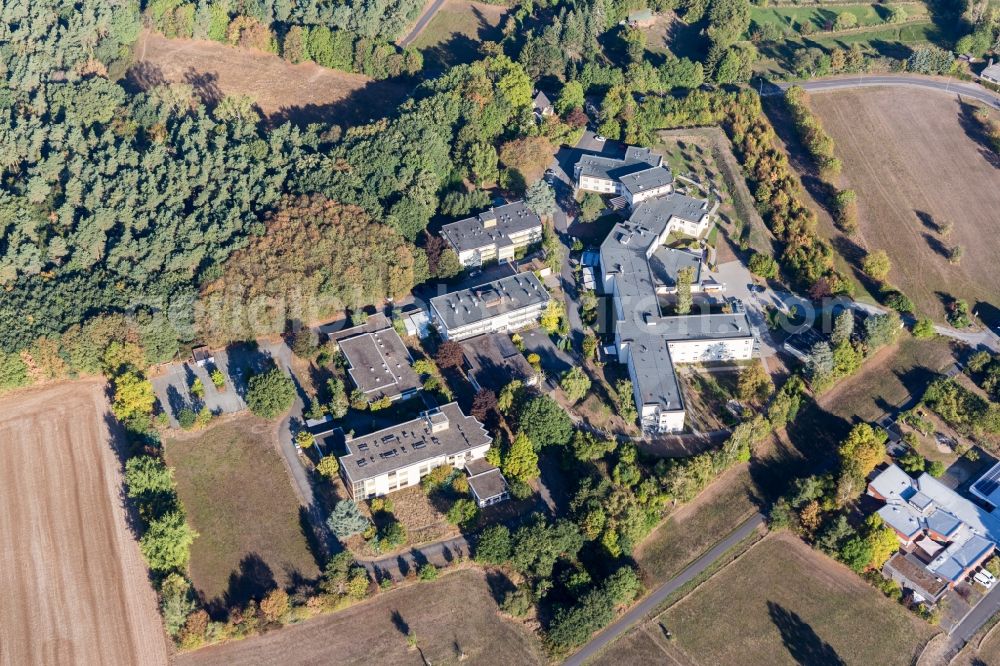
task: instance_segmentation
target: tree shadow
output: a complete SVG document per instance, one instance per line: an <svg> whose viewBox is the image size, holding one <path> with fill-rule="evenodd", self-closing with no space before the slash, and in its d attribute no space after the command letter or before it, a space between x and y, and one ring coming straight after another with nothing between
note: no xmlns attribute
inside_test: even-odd
<svg viewBox="0 0 1000 666"><path fill-rule="evenodd" d="M239 564L238 569L230 574L227 590L219 597L205 604L210 615L214 618L225 618L228 614L228 610L245 606L251 599L261 599L269 592L277 587L273 572L269 565L256 553L249 553L243 557Z"/></svg>
<svg viewBox="0 0 1000 666"><path fill-rule="evenodd" d="M929 230L935 232L940 233L943 227L943 225L936 222L932 215L924 211L914 210L914 213L920 222Z"/></svg>
<svg viewBox="0 0 1000 666"><path fill-rule="evenodd" d="M497 570L490 570L486 572L486 580L491 596L497 605L501 603L508 593L517 589L517 587L509 577L501 571Z"/></svg>
<svg viewBox="0 0 1000 666"><path fill-rule="evenodd" d="M164 75L162 68L155 64L148 62L137 62L129 68L122 82L123 88L131 94L135 94L148 91L150 89L168 84L169 82Z"/></svg>
<svg viewBox="0 0 1000 666"><path fill-rule="evenodd" d="M977 301L974 306L973 310L981 321L993 331L1000 333L1000 308L990 302L982 301Z"/></svg>
<svg viewBox="0 0 1000 666"><path fill-rule="evenodd" d="M976 116L976 112L980 107L960 99L959 122L968 137L977 144L978 153L994 168L1000 169L1000 155L991 140L984 125Z"/></svg>
<svg viewBox="0 0 1000 666"><path fill-rule="evenodd" d="M404 637L409 637L411 630L409 625L398 610L395 609L391 611L390 618L393 625Z"/></svg>
<svg viewBox="0 0 1000 666"><path fill-rule="evenodd" d="M923 233L922 236L932 250L937 254L945 258L947 258L949 254L949 248L942 243L940 239L933 235L927 233Z"/></svg>
<svg viewBox="0 0 1000 666"><path fill-rule="evenodd" d="M183 78L184 82L192 86L194 92L206 106L213 107L223 99L224 95L218 85L218 75L214 72L200 72L193 68L189 67L183 74Z"/></svg>
<svg viewBox="0 0 1000 666"><path fill-rule="evenodd" d="M359 125L387 115L387 110L392 110L399 106L412 92L416 84L413 80L405 78L394 78L374 81L352 91L346 96L331 103L294 105L281 108L267 115L267 126L276 127L287 122L303 127L313 123L335 123L348 126Z"/></svg>
<svg viewBox="0 0 1000 666"><path fill-rule="evenodd" d="M189 403L186 397L181 394L177 387L172 384L169 384L166 389L168 407L175 419L180 411L190 407Z"/></svg>
<svg viewBox="0 0 1000 666"><path fill-rule="evenodd" d="M771 619L782 635L782 641L792 657L797 663L802 664L832 666L845 664L833 648L819 637L814 630L795 613L772 601L767 602Z"/></svg>

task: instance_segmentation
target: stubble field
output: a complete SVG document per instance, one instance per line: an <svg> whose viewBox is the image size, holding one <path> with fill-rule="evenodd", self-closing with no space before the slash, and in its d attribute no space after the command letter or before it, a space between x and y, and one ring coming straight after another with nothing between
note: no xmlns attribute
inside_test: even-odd
<svg viewBox="0 0 1000 666"><path fill-rule="evenodd" d="M144 561L128 526L121 496L120 463L112 447L111 419L102 381L66 383L5 398L0 405L0 588L4 599L0 607L0 662L7 664L166 664L167 644Z"/></svg>
<svg viewBox="0 0 1000 666"><path fill-rule="evenodd" d="M919 311L943 322L948 297L965 298L973 308L978 301L996 304L1000 277L994 266L1000 253L1000 163L978 137L969 107L950 96L918 89L896 88L869 88L812 94L809 102L834 140L836 154L843 162L842 187L852 187L858 194L860 229L852 239L837 238L845 255L858 253L852 242L865 249L885 249L894 264L888 279L914 300ZM949 263L947 253L957 245L965 251L958 265ZM941 233L950 224L951 233Z"/></svg>

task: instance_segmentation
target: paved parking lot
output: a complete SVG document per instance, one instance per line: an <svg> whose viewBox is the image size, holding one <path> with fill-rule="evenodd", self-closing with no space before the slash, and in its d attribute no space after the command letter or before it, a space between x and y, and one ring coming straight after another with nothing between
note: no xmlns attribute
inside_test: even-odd
<svg viewBox="0 0 1000 666"><path fill-rule="evenodd" d="M167 365L162 374L151 379L154 391L169 418L171 427L179 427L176 417L178 412L185 407L198 411L203 405L216 414L237 412L245 409L246 405L237 389L237 384L231 375L229 358L225 351L219 351L214 354L215 362L212 366L200 367L190 361ZM221 390L217 389L211 381L210 372L213 367L217 367L226 377L226 386ZM205 390L203 399L198 399L191 394L190 387L196 378L200 378ZM236 371L240 387L243 381L239 369Z"/></svg>

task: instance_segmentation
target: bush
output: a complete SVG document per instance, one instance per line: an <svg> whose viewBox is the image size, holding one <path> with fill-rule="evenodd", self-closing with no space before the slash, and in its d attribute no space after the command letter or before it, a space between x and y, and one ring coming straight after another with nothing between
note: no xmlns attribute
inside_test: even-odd
<svg viewBox="0 0 1000 666"><path fill-rule="evenodd" d="M405 543L406 539L406 532L401 523L397 520L392 520L383 526L379 533L379 548L383 550L392 550Z"/></svg>
<svg viewBox="0 0 1000 666"><path fill-rule="evenodd" d="M943 462L939 461L931 461L927 466L927 471L932 477L936 478L940 478L946 473L947 469Z"/></svg>
<svg viewBox="0 0 1000 666"><path fill-rule="evenodd" d="M417 574L421 581L431 581L437 579L438 575L438 569L432 563L425 563L418 568Z"/></svg>
<svg viewBox="0 0 1000 666"><path fill-rule="evenodd" d="M260 603L260 610L262 615L267 622L276 623L282 621L289 611L290 607L289 595L282 589L276 588L269 593Z"/></svg>
<svg viewBox="0 0 1000 666"><path fill-rule="evenodd" d="M302 449L307 449L313 446L316 440L313 434L307 430L300 430L295 437L295 442L298 447Z"/></svg>
<svg viewBox="0 0 1000 666"><path fill-rule="evenodd" d="M466 526L472 523L478 515L478 507L472 499L462 498L457 500L447 512L446 517L447 521L453 525Z"/></svg>
<svg viewBox="0 0 1000 666"><path fill-rule="evenodd" d="M512 543L510 529L504 525L494 525L484 529L475 545L474 559L479 562L498 565L506 563L511 555Z"/></svg>
<svg viewBox="0 0 1000 666"><path fill-rule="evenodd" d="M246 400L248 406L253 413L263 418L272 419L288 410L294 401L295 397L295 389L292 380L276 367L255 375L249 379Z"/></svg>
<svg viewBox="0 0 1000 666"><path fill-rule="evenodd" d="M755 252L750 258L748 266L750 271L757 276L769 279L777 278L778 274L778 262L772 257Z"/></svg>
<svg viewBox="0 0 1000 666"><path fill-rule="evenodd" d="M331 531L339 538L345 538L363 531L370 525L369 520L361 513L359 508L353 500L347 499L337 503L327 520L327 524Z"/></svg>
<svg viewBox="0 0 1000 666"><path fill-rule="evenodd" d="M503 600L500 605L501 611L509 615L516 617L523 617L530 611L534 603L532 597L530 590L524 587L520 587L506 593Z"/></svg>
<svg viewBox="0 0 1000 666"><path fill-rule="evenodd" d="M328 479L332 479L336 477L339 471L339 462L336 456L330 455L323 457L316 466L316 471Z"/></svg>

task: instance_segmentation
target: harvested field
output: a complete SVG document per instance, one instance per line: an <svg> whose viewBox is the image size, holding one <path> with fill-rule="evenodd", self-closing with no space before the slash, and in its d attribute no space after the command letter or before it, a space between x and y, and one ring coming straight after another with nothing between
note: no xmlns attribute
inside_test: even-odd
<svg viewBox="0 0 1000 666"><path fill-rule="evenodd" d="M112 447L114 426L101 381L72 382L6 397L0 405L0 482L4 491L0 495L0 585L5 601L0 607L0 660L5 664L166 664L168 648L146 566L128 526L122 499L121 465Z"/></svg>
<svg viewBox="0 0 1000 666"><path fill-rule="evenodd" d="M175 469L179 496L187 511L190 523L199 534L192 547L190 571L194 586L206 602L217 607L245 603L251 598L258 598L275 586L288 587L303 579L315 578L319 571L303 532L299 506L283 462L274 445L274 425L250 415L243 415L209 427L203 432L169 440L164 444L167 463Z"/></svg>
<svg viewBox="0 0 1000 666"><path fill-rule="evenodd" d="M466 0L446 0L430 22L410 45L422 52L427 66L433 69L442 69L463 63L471 62L476 58L481 41L497 41L502 37L498 27L508 8L501 5L473 2Z"/></svg>
<svg viewBox="0 0 1000 666"><path fill-rule="evenodd" d="M964 298L974 307L977 302L996 302L1000 287L1000 273L992 269L1000 250L997 212L1000 208L1000 163L978 138L970 108L952 97L927 91L902 88L873 88L812 94L810 103L835 141L835 153L843 160L842 186L857 190L860 228L850 240L828 228L836 246L849 261L856 261L862 250L885 249L894 264L888 278L914 301L919 311L941 322L945 317L945 302L949 297ZM965 250L959 265L948 263L948 251L958 245ZM953 224L950 234L941 230Z"/></svg>
<svg viewBox="0 0 1000 666"><path fill-rule="evenodd" d="M907 665L912 663L930 637L938 631L869 585L847 567L819 553L788 532L774 533L663 613L659 620L673 632L676 645L698 663L768 665L803 663Z"/></svg>
<svg viewBox="0 0 1000 666"><path fill-rule="evenodd" d="M260 666L328 663L347 664L385 664L456 663L460 661L476 665L543 664L535 638L519 624L499 617L485 575L477 570L468 569L447 574L438 580L380 594L370 601L336 613L249 639L181 655L175 662L180 665L205 666L253 663ZM421 654L407 647L407 634L412 631L416 635Z"/></svg>
<svg viewBox="0 0 1000 666"><path fill-rule="evenodd" d="M313 63L290 64L276 55L249 49L236 48L210 41L183 39L169 39L157 33L144 31L135 46L135 61L126 78L135 88L142 89L162 83L188 82L206 103L213 104L226 95L246 95L253 99L264 114L274 121L289 119L298 123L327 122L338 124L356 124L389 114L407 95L410 87L397 81L376 81L366 76L322 67Z"/></svg>

